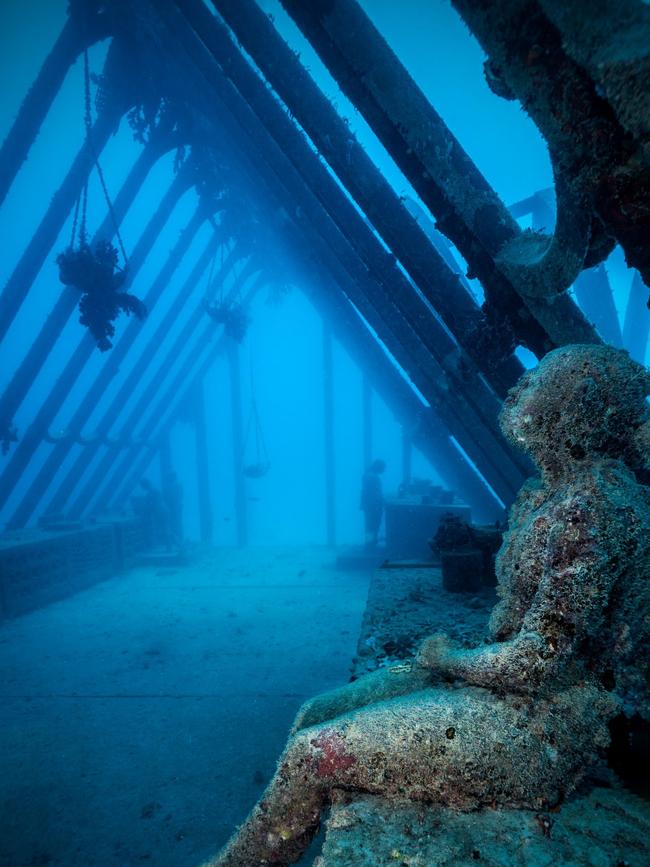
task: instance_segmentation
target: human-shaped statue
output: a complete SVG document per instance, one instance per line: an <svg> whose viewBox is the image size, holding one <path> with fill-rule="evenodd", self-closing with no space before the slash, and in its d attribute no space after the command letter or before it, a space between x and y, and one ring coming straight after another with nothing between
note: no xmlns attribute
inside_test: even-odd
<svg viewBox="0 0 650 867"><path fill-rule="evenodd" d="M317 828L322 811L335 789L415 799L466 811L489 805L542 810L558 804L579 782L610 742L608 723L619 713L648 715L650 527L650 491L635 475L646 464L650 425L645 397L650 391L650 375L623 352L604 346L568 346L550 353L510 391L500 418L505 435L529 454L540 470L540 477L525 484L510 512L510 524L496 562L500 599L490 620L491 642L475 648L455 647L443 635L426 639L412 665L385 668L305 704L300 711L275 776L249 818L209 867L250 867L291 864L301 856Z"/></svg>

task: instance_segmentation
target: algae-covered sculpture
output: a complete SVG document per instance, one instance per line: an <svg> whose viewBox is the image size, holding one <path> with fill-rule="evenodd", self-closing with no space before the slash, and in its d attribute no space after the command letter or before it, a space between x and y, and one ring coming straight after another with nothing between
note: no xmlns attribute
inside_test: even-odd
<svg viewBox="0 0 650 867"><path fill-rule="evenodd" d="M107 240L98 240L93 249L83 238L77 248L71 246L57 257L60 281L66 286L75 287L81 294L79 305L80 323L87 327L101 352L106 351L112 347L111 339L115 333L113 323L121 312L143 319L147 312L143 301L122 289L127 274L118 267L118 250Z"/></svg>
<svg viewBox="0 0 650 867"><path fill-rule="evenodd" d="M303 705L275 776L252 814L209 867L248 867L290 864L300 857L317 828L322 811L336 789L378 794L388 799L417 799L466 811L488 805L542 810L558 804L578 783L610 742L608 723L619 713L649 715L646 675L649 661L650 489L639 483L636 473L645 467L650 426L645 398L650 391L650 375L623 352L604 346L568 346L551 353L510 392L500 418L505 435L531 455L541 474L525 485L510 513L510 525L496 561L500 600L491 617L492 642L470 649L455 647L441 635L426 640L413 664L381 670Z"/></svg>

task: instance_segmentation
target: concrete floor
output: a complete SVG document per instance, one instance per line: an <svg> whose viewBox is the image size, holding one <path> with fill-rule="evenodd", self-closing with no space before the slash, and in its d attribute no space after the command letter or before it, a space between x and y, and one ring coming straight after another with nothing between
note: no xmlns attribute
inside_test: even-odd
<svg viewBox="0 0 650 867"><path fill-rule="evenodd" d="M216 549L192 567L140 568L0 627L0 866L5 867L134 867L145 863L162 867L194 867L223 843L252 805L274 769L296 709L306 697L347 681L366 599L369 576L333 571L333 553L318 549L246 550Z"/></svg>

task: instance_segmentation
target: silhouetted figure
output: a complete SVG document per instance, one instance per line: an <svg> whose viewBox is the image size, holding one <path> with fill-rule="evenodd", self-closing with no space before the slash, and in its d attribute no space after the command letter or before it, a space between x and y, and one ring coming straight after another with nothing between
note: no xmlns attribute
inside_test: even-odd
<svg viewBox="0 0 650 867"><path fill-rule="evenodd" d="M364 514L365 521L366 547L371 548L376 546L384 508L384 500L381 477L386 467L384 460L375 460L363 475L360 507Z"/></svg>

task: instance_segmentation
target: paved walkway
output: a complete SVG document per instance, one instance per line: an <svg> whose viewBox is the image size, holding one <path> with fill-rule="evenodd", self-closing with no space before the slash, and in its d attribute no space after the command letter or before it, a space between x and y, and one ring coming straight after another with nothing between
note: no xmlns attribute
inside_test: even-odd
<svg viewBox="0 0 650 867"><path fill-rule="evenodd" d="M297 549L237 551L217 549L195 566L139 569L0 627L0 866L5 867L136 867L194 867L221 844L253 804L273 770L296 709L307 696L347 681L367 594L368 576L333 571L330 551Z"/></svg>

